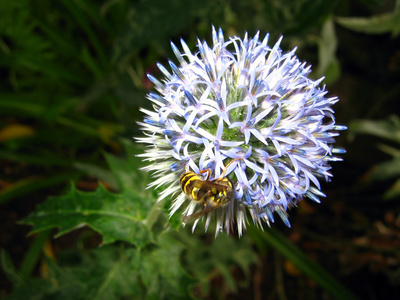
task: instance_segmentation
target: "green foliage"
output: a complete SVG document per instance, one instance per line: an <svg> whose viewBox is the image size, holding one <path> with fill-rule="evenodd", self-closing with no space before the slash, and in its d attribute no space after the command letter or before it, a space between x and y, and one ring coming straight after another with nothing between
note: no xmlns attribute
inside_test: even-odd
<svg viewBox="0 0 400 300"><path fill-rule="evenodd" d="M356 300L357 298L340 283L336 281L333 277L317 264L315 263L280 233L272 228L265 232L256 231L254 227L249 229L249 233L260 247L264 247L264 242L270 245L291 261L295 265L303 272L315 280L315 282L321 285L327 291L337 299L341 299Z"/></svg>
<svg viewBox="0 0 400 300"><path fill-rule="evenodd" d="M349 127L350 134L353 136L363 134L369 134L392 143L396 146L384 144L379 144L378 148L389 155L391 155L393 158L384 162L375 165L368 173L366 177L367 182L378 182L396 178L395 182L383 196L384 199L393 199L400 196L400 120L398 116L392 115L386 119L377 121L367 120L356 120L352 121Z"/></svg>
<svg viewBox="0 0 400 300"><path fill-rule="evenodd" d="M185 230L175 235L179 239L181 243L185 245L186 252L184 256L184 263L187 267L188 271L198 280L204 294L207 295L210 289L210 280L220 274L224 279L227 288L231 291L236 292L238 288L230 268L235 265L244 273L247 280L250 278L249 269L251 265L258 262L258 258L253 251L251 242L249 238L245 236L239 240L231 238L223 234L217 238L206 243L206 247L198 237ZM249 282L244 282L245 286Z"/></svg>
<svg viewBox="0 0 400 300"><path fill-rule="evenodd" d="M318 77L326 76L325 82L328 84L335 81L339 78L340 74L340 66L338 61L335 55L337 48L337 41L334 28L334 23L331 17L325 21L325 22L322 28L321 37L318 42L319 58L319 64L316 73Z"/></svg>
<svg viewBox="0 0 400 300"><path fill-rule="evenodd" d="M115 71L111 63L106 61L108 47L103 46L113 41L112 35L118 32L121 23L111 21L117 12L117 3L105 18L101 15L98 7L92 2L82 6L79 1L37 2L27 0L17 1L1 1L0 18L0 68L6 71L1 82L0 103L2 119L0 127L5 129L14 122L28 126L33 134L22 138L12 134L2 141L2 149L0 157L14 163L26 163L43 167L36 173L26 178L9 178L16 184L8 189L6 194L0 194L2 203L21 196L82 177L86 170L76 167L80 162L79 153L91 148L90 155L85 156L85 163L99 165L103 144L117 149L114 138L123 132L125 126L116 123L121 119L117 103L108 90L94 83Z"/></svg>
<svg viewBox="0 0 400 300"><path fill-rule="evenodd" d="M79 258L81 260L79 263L69 264L68 268L63 268L47 257L45 261L48 268L46 279L21 279L15 283L18 288L13 293L8 296L8 299L93 299L119 299L127 293L138 287L136 276L126 276L130 273L133 273L129 266L129 254L125 253L121 256L121 250L116 248L109 248L106 247L89 252L84 252L79 257L77 253L69 253L70 257L65 258L71 260ZM2 252L3 264L8 265L7 271L7 275L10 279L12 276L20 278L19 274L11 264L10 259L4 259L6 253Z"/></svg>
<svg viewBox="0 0 400 300"><path fill-rule="evenodd" d="M398 116L393 115L386 118L388 119L375 121L371 120L355 120L350 123L349 130L350 139L351 138L358 134L369 134L374 136L380 138L399 144L400 144L400 120Z"/></svg>
<svg viewBox="0 0 400 300"><path fill-rule="evenodd" d="M211 247L203 247L199 239L186 231L168 233L165 229L165 218L158 206L154 206L155 198L152 193L146 192L143 188L149 181L149 176L139 171L141 161L133 155L139 152L131 142L124 140L120 142L126 147L127 160L106 154L106 158L119 186L119 193L109 192L101 185L93 192L80 192L73 185L64 195L50 198L21 222L35 226L31 233L41 232L51 228L59 228L56 237L64 235L75 229L86 225L99 233L103 239L103 247L89 251L77 251L75 260L79 260L80 264L67 269L46 258L49 269L49 277L42 282L31 279L15 282L16 288L10 299L21 299L27 295L32 294L39 299L50 297L61 299L75 298L114 299L128 295L136 295L148 299L190 298L189 292L198 277L199 282L203 287L208 285L208 274L217 272L222 274L230 290L235 291L236 287L230 269L232 265L237 265L249 276L249 266L257 260L248 239L236 240L224 236L212 241ZM3 263L10 279L22 277L3 253L4 259ZM183 256L189 272L196 276L193 278L187 275L180 263ZM128 246L117 246L116 241L126 241ZM225 252L226 246L231 249L229 253ZM36 284L44 287L36 290Z"/></svg>
<svg viewBox="0 0 400 300"><path fill-rule="evenodd" d="M18 287L5 299L125 299L129 298L140 299L169 299L173 298L186 299L191 298L188 289L194 282L184 271L179 264L179 258L182 251L182 245L167 235L162 235L159 240L156 248L141 251L137 249L114 245L109 245L88 251L84 249L63 253L59 265L49 258L45 258L45 262L48 269L46 278L42 279L23 278L14 267L7 254L3 250L2 257L2 264L8 277Z"/></svg>
<svg viewBox="0 0 400 300"><path fill-rule="evenodd" d="M141 248L152 241L152 236L144 221L151 207L151 203L145 201L132 190L126 191L121 194L115 194L107 191L101 184L95 192L86 193L77 191L73 185L67 194L57 197L51 197L43 204L37 207L34 213L24 219L23 223L32 225L36 228L32 233L38 232L51 228L59 228L59 232L57 236L63 235L77 228L87 225L101 234L103 238L103 243L111 243L117 240L127 241Z"/></svg>
<svg viewBox="0 0 400 300"><path fill-rule="evenodd" d="M400 31L400 10L392 12L374 16L369 18L345 17L337 17L336 20L339 24L349 29L360 32L370 34L376 34L391 33L393 37L397 36Z"/></svg>
<svg viewBox="0 0 400 300"><path fill-rule="evenodd" d="M170 236L166 235L162 235L159 240L156 248L148 251L149 252L136 252L136 258L130 263L138 269L146 291L143 295L146 294L146 298L153 299L190 298L189 288L196 282L185 273L180 264L180 257L184 248L182 244Z"/></svg>
<svg viewBox="0 0 400 300"><path fill-rule="evenodd" d="M45 259L50 271L46 280L26 279L15 282L16 288L10 299L20 299L32 294L38 299L46 299L52 297L59 299L120 299L120 297L135 296L139 299L154 299L185 298L189 297L189 288L194 282L184 271L179 262L183 247L181 243L167 234L155 235L161 211L154 205L155 199L153 195L142 188L148 181L148 175L138 171L141 161L133 154L138 152L131 142L122 141L126 149L127 159L122 159L106 154L108 164L114 172L120 189L119 193L108 192L102 185L95 192L79 192L74 186L64 195L50 198L22 222L34 225L33 232L40 232L49 228L59 228L58 237L85 225L102 234L104 247L89 251L76 251L73 262L77 260L81 263L71 267L68 263L65 267L59 266L49 259ZM11 265L10 261L4 256L3 264L10 279L23 277ZM116 241L124 241L131 245L126 247L121 244L108 245ZM61 264L69 258L60 258ZM152 208L159 213L151 212ZM38 284L41 288L37 289Z"/></svg>
<svg viewBox="0 0 400 300"><path fill-rule="evenodd" d="M119 184L120 193L115 193L108 191L101 185L93 192L80 192L72 185L69 191L61 196L51 197L44 203L38 206L33 213L21 222L33 225L35 229L31 233L39 232L51 228L59 228L58 236L63 235L77 228L87 225L102 235L105 244L114 242L118 240L131 243L137 247L142 248L154 240L152 232L146 221L148 217L155 217L149 213L155 201L151 193L140 193L136 191L143 191L149 177L139 172L140 160L133 154L138 152L130 142L122 141L125 147L128 159L124 160L109 155L105 156Z"/></svg>

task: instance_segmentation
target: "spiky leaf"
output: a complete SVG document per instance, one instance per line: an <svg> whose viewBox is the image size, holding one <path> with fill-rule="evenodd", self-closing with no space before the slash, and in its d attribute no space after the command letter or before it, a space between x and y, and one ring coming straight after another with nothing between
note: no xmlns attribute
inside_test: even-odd
<svg viewBox="0 0 400 300"><path fill-rule="evenodd" d="M101 185L93 192L84 192L78 191L73 184L67 194L59 196L51 197L44 203L38 206L35 211L21 222L35 226L31 233L38 232L50 228L59 228L58 237L75 229L86 225L98 232L103 236L103 243L109 243L120 240L132 243L138 247L142 247L152 241L152 234L145 221L152 203L149 201L140 197L137 193L130 189L125 190L123 194L116 194L108 191Z"/></svg>

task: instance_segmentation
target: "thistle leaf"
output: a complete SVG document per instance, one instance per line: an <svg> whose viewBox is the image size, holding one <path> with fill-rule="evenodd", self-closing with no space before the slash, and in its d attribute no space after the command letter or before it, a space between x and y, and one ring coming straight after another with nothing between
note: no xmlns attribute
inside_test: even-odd
<svg viewBox="0 0 400 300"><path fill-rule="evenodd" d="M56 238L73 230L86 225L99 233L103 236L103 243L111 243L117 240L129 242L140 248L152 241L152 234L147 226L145 220L151 204L132 190L125 190L123 194L116 194L108 191L101 185L93 192L84 192L78 191L73 184L69 191L64 195L51 197L44 203L38 206L36 210L21 222L35 227L31 232L31 234L51 228L59 228Z"/></svg>

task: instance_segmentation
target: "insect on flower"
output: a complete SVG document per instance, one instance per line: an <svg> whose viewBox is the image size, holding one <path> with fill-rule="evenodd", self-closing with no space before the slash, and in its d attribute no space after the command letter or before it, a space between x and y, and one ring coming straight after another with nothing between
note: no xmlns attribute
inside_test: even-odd
<svg viewBox="0 0 400 300"><path fill-rule="evenodd" d="M227 177L225 175L227 168L237 159L234 159L226 166L220 178L210 180L211 170L209 169L199 171L202 174L207 172L207 176L205 180L199 175L191 171L187 171L180 176L180 183L182 190L187 196L190 199L196 202L201 202L204 206L203 210L197 213L183 217L183 223L186 223L196 219L219 207L224 206L235 198L235 192L234 183Z"/></svg>
<svg viewBox="0 0 400 300"><path fill-rule="evenodd" d="M221 29L217 30L212 27L212 46L198 40L197 52L192 53L187 44L181 39L181 51L175 44L170 43L179 63L169 62L169 69L157 63L162 76L161 80L148 75L156 90L147 96L154 109L140 109L146 115L140 124L146 136L136 140L149 145L141 156L150 163L143 170L153 172L154 180L148 187L166 187L160 194L159 201L171 197L170 216L180 211L184 223L194 220L193 230L202 219L206 230L215 219L216 234L222 230L231 232L234 223L240 236L249 221L261 227L263 223L270 225L276 214L290 227L287 211L305 197L319 203L324 194L321 190L320 180L328 181L332 178L330 162L343 160L336 154L346 153L344 149L333 146L336 136L347 127L336 123L332 106L340 99L328 96L324 86L320 86L323 79L314 80L309 77L311 67L297 58L295 50L285 52L280 48L281 38L272 46L268 45L270 35L260 38L259 32L250 39L246 33L243 39L235 36L225 39Z"/></svg>

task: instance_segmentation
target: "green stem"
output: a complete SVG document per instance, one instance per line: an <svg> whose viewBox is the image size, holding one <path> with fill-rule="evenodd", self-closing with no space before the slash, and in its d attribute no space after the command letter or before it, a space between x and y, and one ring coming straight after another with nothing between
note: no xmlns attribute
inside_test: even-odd
<svg viewBox="0 0 400 300"><path fill-rule="evenodd" d="M161 206L162 208L162 201L155 203L152 207L146 219L147 225L149 229L151 229L158 219L162 211Z"/></svg>
<svg viewBox="0 0 400 300"><path fill-rule="evenodd" d="M313 261L303 252L283 235L273 228L269 228L262 232L258 229L252 226L247 229L253 239L259 243L262 241L267 243L278 251L318 284L337 299L356 300L357 298L351 292L316 263Z"/></svg>

